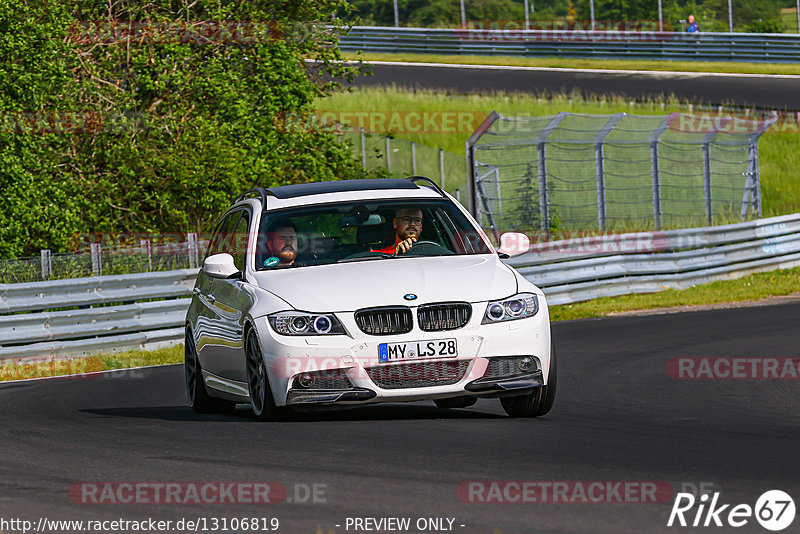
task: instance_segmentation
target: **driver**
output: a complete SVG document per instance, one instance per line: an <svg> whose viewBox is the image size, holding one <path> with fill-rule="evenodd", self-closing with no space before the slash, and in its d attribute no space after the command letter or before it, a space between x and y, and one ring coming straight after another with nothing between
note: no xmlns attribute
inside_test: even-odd
<svg viewBox="0 0 800 534"><path fill-rule="evenodd" d="M279 219L270 225L267 231L267 246L270 256L263 262L265 267L270 267L274 266L283 267L292 266L297 256L298 243L296 226L288 219Z"/></svg>
<svg viewBox="0 0 800 534"><path fill-rule="evenodd" d="M380 252L390 254L399 254L407 252L419 238L422 231L423 217L422 210L414 208L400 208L396 212L393 222L395 230L396 236L395 244L383 249L377 249L373 252Z"/></svg>

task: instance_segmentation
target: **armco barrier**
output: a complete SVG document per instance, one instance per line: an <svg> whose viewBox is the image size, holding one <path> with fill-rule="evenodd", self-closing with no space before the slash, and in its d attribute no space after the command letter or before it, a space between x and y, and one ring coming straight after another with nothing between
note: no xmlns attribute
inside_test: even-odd
<svg viewBox="0 0 800 534"><path fill-rule="evenodd" d="M715 280L738 277L755 272L800 266L800 213L723 226L656 232L584 237L533 245L528 253L506 262L544 290L550 305L565 304L599 297L659 291L668 288L680 288ZM0 285L0 360L10 358L42 358L116 349L150 348L181 341L184 335L183 324L197 270L183 270L17 284Z"/></svg>
<svg viewBox="0 0 800 534"><path fill-rule="evenodd" d="M525 57L552 57L625 59L772 62L800 62L800 35L791 34L714 33L710 32L690 33L681 31L667 32L598 32L566 30L512 30L406 28L356 26L340 38L340 48L344 51L468 55L505 55Z"/></svg>
<svg viewBox="0 0 800 534"><path fill-rule="evenodd" d="M585 237L532 245L530 253L506 261L530 281L542 288L550 305L566 304L606 296L653 292L671 288L682 288L715 280L740 277L755 272L800 266L800 213L728 225L668 231Z"/></svg>
<svg viewBox="0 0 800 534"><path fill-rule="evenodd" d="M106 276L16 284L0 284L0 315L0 333L0 358L38 358L114 349L154 348L179 341L183 338L185 314L190 301L186 297L190 295L196 278L197 269L180 270L112 276Z"/></svg>

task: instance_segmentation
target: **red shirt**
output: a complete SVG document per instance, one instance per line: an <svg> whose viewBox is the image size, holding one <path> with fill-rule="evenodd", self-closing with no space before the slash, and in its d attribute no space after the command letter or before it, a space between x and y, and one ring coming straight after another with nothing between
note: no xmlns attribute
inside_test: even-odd
<svg viewBox="0 0 800 534"><path fill-rule="evenodd" d="M369 252L378 252L390 254L394 254L396 246L397 245L392 245L383 249L378 249L372 250Z"/></svg>

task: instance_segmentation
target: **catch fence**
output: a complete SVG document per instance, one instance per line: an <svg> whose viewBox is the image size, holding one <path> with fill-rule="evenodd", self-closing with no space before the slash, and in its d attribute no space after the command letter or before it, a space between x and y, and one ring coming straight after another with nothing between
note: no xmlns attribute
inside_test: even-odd
<svg viewBox="0 0 800 534"><path fill-rule="evenodd" d="M467 141L470 199L470 208L487 231L495 235L509 230L548 237L561 232L589 231L616 232L722 224L761 216L761 205L758 140L775 119L770 117L763 120L726 116L674 113L664 116L641 116L624 113L597 115L562 112L552 116L508 117L493 112Z"/></svg>
<svg viewBox="0 0 800 534"><path fill-rule="evenodd" d="M41 250L39 257L23 257L4 260L0 260L0 284L22 283L49 280L79 278L83 277L169 271L180 269L192 269L200 266L201 258L208 245L208 241L198 239L197 233L189 233L178 236L170 236L153 239L138 239L138 246L111 246L100 243L91 243L85 251L61 253L55 253L48 249Z"/></svg>

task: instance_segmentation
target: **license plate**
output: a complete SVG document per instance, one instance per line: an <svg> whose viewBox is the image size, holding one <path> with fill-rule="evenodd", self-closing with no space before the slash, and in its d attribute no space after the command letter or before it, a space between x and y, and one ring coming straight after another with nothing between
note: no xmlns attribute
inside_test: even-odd
<svg viewBox="0 0 800 534"><path fill-rule="evenodd" d="M416 341L400 343L383 343L379 344L379 362L384 363L394 361L412 359L441 357L442 358L451 358L457 356L457 344L454 338L425 341Z"/></svg>

